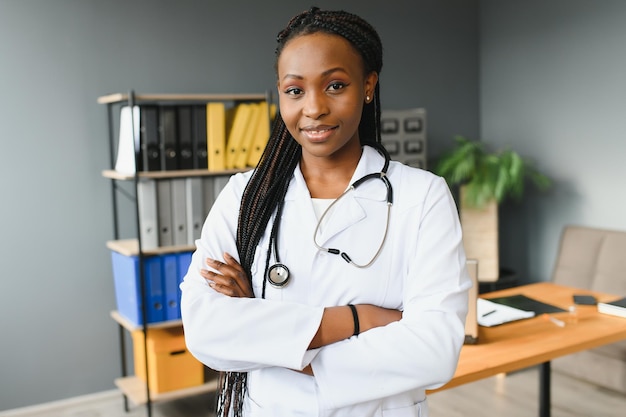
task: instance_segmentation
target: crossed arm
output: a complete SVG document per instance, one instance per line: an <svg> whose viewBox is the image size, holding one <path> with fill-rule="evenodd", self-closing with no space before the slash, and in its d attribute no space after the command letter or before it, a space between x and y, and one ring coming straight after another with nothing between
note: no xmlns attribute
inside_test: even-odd
<svg viewBox="0 0 626 417"><path fill-rule="evenodd" d="M230 254L224 253L224 262L212 259L207 259L206 264L217 272L204 268L200 272L202 276L215 291L230 297L254 297L253 291L242 267ZM309 345L309 349L319 348L351 337L354 332L354 319L348 306L325 307L319 328ZM401 319L402 313L397 310L388 309L369 304L357 304L356 308L361 333L374 328L383 326ZM303 371L311 374L310 366Z"/></svg>

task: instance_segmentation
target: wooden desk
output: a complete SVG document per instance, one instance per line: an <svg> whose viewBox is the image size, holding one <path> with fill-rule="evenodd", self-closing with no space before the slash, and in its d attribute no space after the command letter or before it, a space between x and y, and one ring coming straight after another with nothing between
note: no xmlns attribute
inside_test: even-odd
<svg viewBox="0 0 626 417"><path fill-rule="evenodd" d="M478 344L463 346L455 375L449 383L435 391L446 389L499 374L518 370L541 364L539 416L544 417L550 416L550 360L576 352L585 350L626 339L626 319L598 313L596 306L577 306L577 317L571 317L569 312L550 314L554 317L566 322L566 327L560 327L541 316L505 324L491 328L479 327ZM601 301L609 301L619 296L562 286L546 282L506 289L481 295L482 299L510 295L523 294L534 299L560 307L566 310L573 304L572 294L593 294Z"/></svg>

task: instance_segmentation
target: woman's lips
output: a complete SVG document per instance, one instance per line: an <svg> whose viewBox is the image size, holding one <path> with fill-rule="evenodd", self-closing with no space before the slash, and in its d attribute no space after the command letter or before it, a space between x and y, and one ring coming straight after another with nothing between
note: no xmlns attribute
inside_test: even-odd
<svg viewBox="0 0 626 417"><path fill-rule="evenodd" d="M313 127L305 128L301 129L301 133L309 140L313 142L321 142L325 140L334 133L335 127L327 126L322 127Z"/></svg>

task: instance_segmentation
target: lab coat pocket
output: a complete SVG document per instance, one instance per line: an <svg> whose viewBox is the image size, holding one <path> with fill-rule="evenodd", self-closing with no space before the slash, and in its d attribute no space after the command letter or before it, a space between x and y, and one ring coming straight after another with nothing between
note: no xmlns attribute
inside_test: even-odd
<svg viewBox="0 0 626 417"><path fill-rule="evenodd" d="M415 404L405 407L396 408L385 410L383 410L382 415L384 417L428 417L428 407L426 399L420 401Z"/></svg>

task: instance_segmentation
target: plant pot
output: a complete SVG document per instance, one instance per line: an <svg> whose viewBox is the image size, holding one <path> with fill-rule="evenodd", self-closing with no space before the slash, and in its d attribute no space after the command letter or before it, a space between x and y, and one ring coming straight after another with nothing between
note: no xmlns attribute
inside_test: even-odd
<svg viewBox="0 0 626 417"><path fill-rule="evenodd" d="M498 280L499 276L499 245L498 222L498 205L494 199L484 207L480 208L467 207L463 202L464 192L463 187L461 187L460 219L463 233L463 241L467 259L476 259L478 262L478 281L483 282L493 282Z"/></svg>

